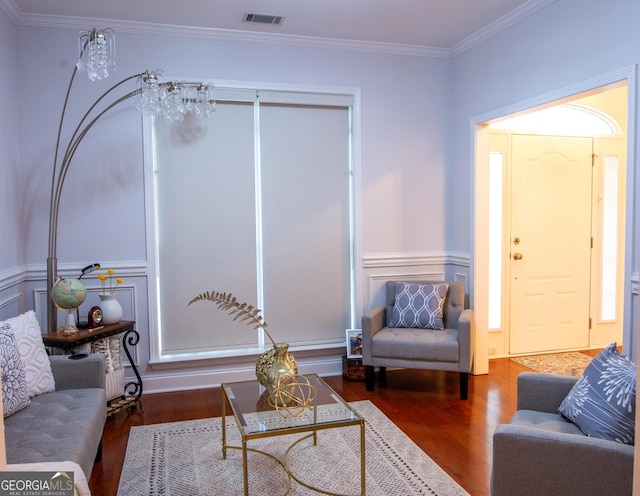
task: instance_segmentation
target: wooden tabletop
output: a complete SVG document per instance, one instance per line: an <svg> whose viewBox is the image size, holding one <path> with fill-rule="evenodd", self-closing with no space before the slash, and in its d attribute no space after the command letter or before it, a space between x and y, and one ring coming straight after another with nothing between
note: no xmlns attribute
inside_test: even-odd
<svg viewBox="0 0 640 496"><path fill-rule="evenodd" d="M86 328L80 329L78 334L67 336L63 336L54 331L43 335L43 341L45 345L65 349L69 349L90 342L128 331L133 329L135 321L122 321L116 324L106 325L97 329L88 329Z"/></svg>

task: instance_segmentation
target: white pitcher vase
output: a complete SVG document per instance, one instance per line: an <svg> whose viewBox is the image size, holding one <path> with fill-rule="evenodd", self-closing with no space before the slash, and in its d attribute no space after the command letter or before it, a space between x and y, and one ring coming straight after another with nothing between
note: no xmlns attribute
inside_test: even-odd
<svg viewBox="0 0 640 496"><path fill-rule="evenodd" d="M123 309L117 299L117 293L112 294L100 294L100 307L102 311L103 319L103 323L106 325L119 323L123 315Z"/></svg>

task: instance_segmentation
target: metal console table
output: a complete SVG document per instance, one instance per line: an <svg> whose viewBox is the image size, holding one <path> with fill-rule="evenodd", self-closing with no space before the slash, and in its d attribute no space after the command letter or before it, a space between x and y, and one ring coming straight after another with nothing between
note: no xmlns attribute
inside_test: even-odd
<svg viewBox="0 0 640 496"><path fill-rule="evenodd" d="M97 329L80 329L78 334L70 336L61 336L56 332L52 332L42 335L44 345L61 349L66 352L81 345L124 333L122 341L124 350L137 380L125 384L122 397L111 400L107 403L107 416L112 415L125 408L133 410L137 405L141 405L141 397L143 389L142 379L132 358L129 347L137 345L139 341L139 333L134 329L135 321L122 321L116 324L106 325Z"/></svg>

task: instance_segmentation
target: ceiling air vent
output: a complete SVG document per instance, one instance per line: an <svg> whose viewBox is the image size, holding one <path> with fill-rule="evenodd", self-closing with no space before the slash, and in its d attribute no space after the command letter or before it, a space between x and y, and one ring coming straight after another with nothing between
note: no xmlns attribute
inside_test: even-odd
<svg viewBox="0 0 640 496"><path fill-rule="evenodd" d="M260 23L269 24L279 25L284 21L284 16L280 16L267 14L245 13L243 20L246 22Z"/></svg>

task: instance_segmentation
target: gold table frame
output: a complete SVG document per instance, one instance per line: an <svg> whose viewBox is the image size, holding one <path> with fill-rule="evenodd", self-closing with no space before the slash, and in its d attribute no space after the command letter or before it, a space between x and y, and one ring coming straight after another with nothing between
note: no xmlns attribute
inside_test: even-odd
<svg viewBox="0 0 640 496"><path fill-rule="evenodd" d="M276 411L265 401L259 410L261 395L257 393L264 389L256 380L221 384L222 396L222 458L226 461L227 449L237 449L242 451L244 495L249 496L247 453L250 451L270 457L282 467L288 478L288 484L284 495L288 494L292 479L305 487L318 492L334 496L348 496L340 493L335 493L312 486L299 479L288 468L287 459L290 452L297 444L309 438L313 438L313 444L317 447L317 431L352 426L360 426L360 450L361 496L366 496L366 487L364 419L356 412L324 381L316 373L304 376L316 389L316 397L313 408L313 420L301 424L298 416L289 419L291 425L277 428L267 428L250 432L244 416L248 414L254 414L264 411ZM248 442L256 439L309 432L311 433L299 438L290 445L281 459L269 453L247 447ZM242 446L227 445L226 432L226 409L227 401L231 407L236 424L241 434ZM318 420L318 408L325 405L336 405L344 408L345 418ZM286 410L281 418L286 421ZM262 396L269 394L263 391ZM251 395L254 390L257 395Z"/></svg>

